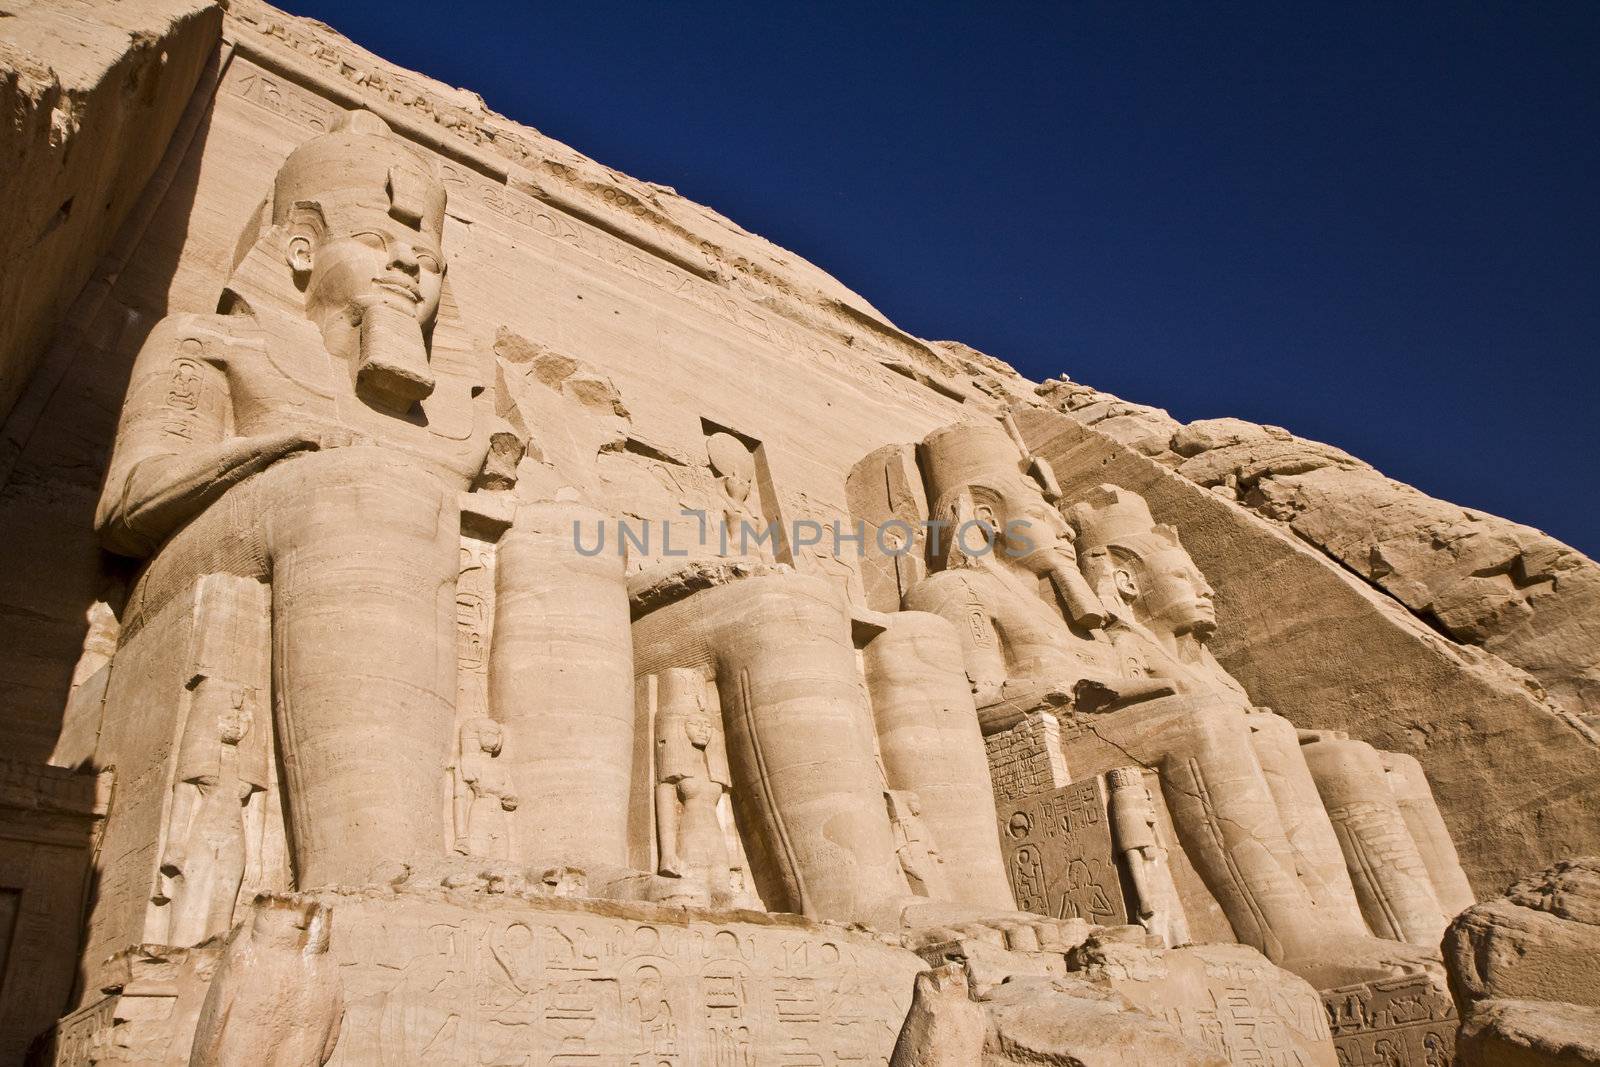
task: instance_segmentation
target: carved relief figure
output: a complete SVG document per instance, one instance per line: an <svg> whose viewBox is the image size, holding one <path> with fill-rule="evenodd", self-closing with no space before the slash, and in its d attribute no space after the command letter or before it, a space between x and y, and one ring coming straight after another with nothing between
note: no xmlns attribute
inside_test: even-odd
<svg viewBox="0 0 1600 1067"><path fill-rule="evenodd" d="M710 466L719 490L723 536L718 545L724 555L753 554L771 560L772 548L766 541L757 541L757 534L763 530L756 477L756 464L754 455L745 443L728 432L718 431L707 437L706 448Z"/></svg>
<svg viewBox="0 0 1600 1067"><path fill-rule="evenodd" d="M251 847L260 838L246 827L252 799L268 787L266 731L269 727L255 690L223 679L202 677L192 692L189 715L180 744L166 841L160 863L161 886L156 903L167 905L166 943L175 946L193 946L229 929Z"/></svg>
<svg viewBox="0 0 1600 1067"><path fill-rule="evenodd" d="M733 901L729 853L718 809L731 780L720 729L707 707L704 678L695 670L675 669L662 673L660 707L656 724L656 824L659 850L658 873L669 878L682 879L704 889L706 900L721 906Z"/></svg>
<svg viewBox="0 0 1600 1067"><path fill-rule="evenodd" d="M486 859L506 859L509 855L510 836L509 813L517 810L518 800L500 761L503 741L500 725L492 719L477 717L464 722L459 733L459 754L454 770L454 818L455 850L460 853Z"/></svg>
<svg viewBox="0 0 1600 1067"><path fill-rule="evenodd" d="M1167 852L1158 838L1156 811L1142 772L1137 768L1115 768L1107 772L1108 806L1112 837L1132 887L1138 922L1170 946L1186 944L1190 939L1187 925L1167 863Z"/></svg>
<svg viewBox="0 0 1600 1067"><path fill-rule="evenodd" d="M919 896L944 897L948 894L946 873L943 860L923 821L921 808L916 794L908 791L889 790L884 793L894 830L897 855L912 892Z"/></svg>
<svg viewBox="0 0 1600 1067"><path fill-rule="evenodd" d="M199 576L218 572L271 581L272 702L283 744L284 793L299 885L362 884L383 867L444 854L442 769L450 756L456 666L453 597L459 540L456 495L474 484L497 423L482 357L471 349L446 291L442 233L446 191L428 162L368 113L358 111L289 155L249 233L216 315L174 315L155 326L134 366L96 525L108 550L149 560L131 594L124 619L123 645Z"/></svg>

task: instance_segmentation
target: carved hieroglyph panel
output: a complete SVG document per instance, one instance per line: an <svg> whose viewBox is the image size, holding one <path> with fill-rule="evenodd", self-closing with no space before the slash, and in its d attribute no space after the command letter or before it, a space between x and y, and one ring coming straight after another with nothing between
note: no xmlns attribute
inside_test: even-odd
<svg viewBox="0 0 1600 1067"><path fill-rule="evenodd" d="M1129 920L1115 860L1102 781L1098 776L1019 801L999 810L1000 828L1008 873L1018 908L1062 919L1079 917L1098 925L1124 925Z"/></svg>
<svg viewBox="0 0 1600 1067"><path fill-rule="evenodd" d="M1341 1067L1447 1067L1454 1062L1458 1018L1452 999L1424 975L1413 975L1328 990L1322 993Z"/></svg>
<svg viewBox="0 0 1600 1067"><path fill-rule="evenodd" d="M394 1063L537 1065L541 1067L785 1067L887 1064L911 995L914 974L923 966L915 955L837 930L811 927L659 921L643 908L633 918L544 908L503 898L477 906L448 900L336 898L332 953L339 958L348 1008L334 1066Z"/></svg>

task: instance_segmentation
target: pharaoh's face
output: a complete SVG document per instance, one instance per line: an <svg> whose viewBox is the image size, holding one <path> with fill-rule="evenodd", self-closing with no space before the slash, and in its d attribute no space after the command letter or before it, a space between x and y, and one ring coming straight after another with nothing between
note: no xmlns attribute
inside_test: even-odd
<svg viewBox="0 0 1600 1067"><path fill-rule="evenodd" d="M685 727L686 734L692 745L698 748L704 748L709 745L712 735L710 724L705 719L691 719L686 722Z"/></svg>
<svg viewBox="0 0 1600 1067"><path fill-rule="evenodd" d="M308 305L343 310L380 302L413 315L424 328L433 322L439 307L444 266L438 235L413 229L388 216L369 211L365 217L323 237L309 254L310 274L307 292Z"/></svg>
<svg viewBox="0 0 1600 1067"><path fill-rule="evenodd" d="M1068 533L1067 524L1059 512L1042 498L1028 498L1020 507L1015 508L1003 527L1006 554L1030 570L1043 574L1059 563L1060 552Z"/></svg>
<svg viewBox="0 0 1600 1067"><path fill-rule="evenodd" d="M1186 551L1179 547L1164 547L1150 554L1139 569L1137 596L1139 609L1151 625L1178 635L1193 634L1202 639L1209 637L1216 627L1216 617L1213 602L1213 591Z"/></svg>

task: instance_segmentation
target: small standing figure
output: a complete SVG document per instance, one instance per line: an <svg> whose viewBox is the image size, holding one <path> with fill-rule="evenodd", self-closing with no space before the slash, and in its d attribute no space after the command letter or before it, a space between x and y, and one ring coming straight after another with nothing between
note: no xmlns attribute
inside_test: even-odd
<svg viewBox="0 0 1600 1067"><path fill-rule="evenodd" d="M1138 920L1148 931L1159 935L1169 947L1188 943L1189 937L1185 918L1179 905L1167 860L1167 853L1158 839L1155 807L1141 772L1136 766L1108 770L1106 777L1111 828L1116 849L1121 856L1133 889Z"/></svg>
<svg viewBox="0 0 1600 1067"><path fill-rule="evenodd" d="M191 947L229 929L241 883L258 835L249 831L254 795L267 789L267 724L260 713L258 690L223 678L200 676L192 688L190 708L180 744L167 836L160 864L160 882L154 903L167 905L166 942L173 946Z"/></svg>
<svg viewBox="0 0 1600 1067"><path fill-rule="evenodd" d="M915 792L901 790L888 790L885 795L893 829L898 859L912 893L917 896L941 898L947 896L943 861L923 820L920 803Z"/></svg>
<svg viewBox="0 0 1600 1067"><path fill-rule="evenodd" d="M759 497L756 485L756 469L754 455L746 444L730 433L717 431L707 439L707 452L710 465L722 495L721 503L723 527L722 542L719 548L721 555L742 555L750 551L752 539L763 531L758 512ZM755 551L764 558L771 558L764 541L757 540Z"/></svg>
<svg viewBox="0 0 1600 1067"><path fill-rule="evenodd" d="M518 801L500 762L503 743L500 724L486 717L476 717L466 721L460 728L458 758L454 773L454 847L458 853L484 859L506 859L510 855L509 813L517 809Z"/></svg>
<svg viewBox="0 0 1600 1067"><path fill-rule="evenodd" d="M660 703L656 726L656 820L659 850L658 874L695 884L689 895L699 897L698 886L703 885L710 903L722 907L734 902L728 847L718 810L731 778L720 730L707 707L704 678L692 669L673 668L662 673Z"/></svg>

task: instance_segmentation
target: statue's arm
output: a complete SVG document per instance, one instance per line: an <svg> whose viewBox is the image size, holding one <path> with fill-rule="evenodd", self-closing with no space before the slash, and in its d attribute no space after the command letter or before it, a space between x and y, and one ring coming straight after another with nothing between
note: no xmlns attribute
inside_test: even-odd
<svg viewBox="0 0 1600 1067"><path fill-rule="evenodd" d="M201 511L232 486L290 452L319 447L315 433L296 431L246 438L230 438L227 433L232 405L228 380L215 352L224 342L214 330L205 330L193 316L173 316L160 323L148 338L135 363L107 479L96 513L96 528L107 550L136 557L148 556L177 527Z"/></svg>

